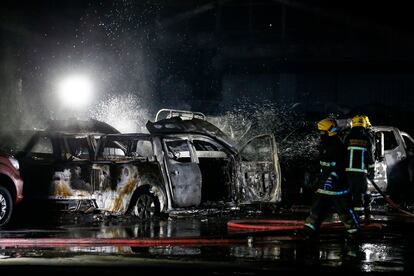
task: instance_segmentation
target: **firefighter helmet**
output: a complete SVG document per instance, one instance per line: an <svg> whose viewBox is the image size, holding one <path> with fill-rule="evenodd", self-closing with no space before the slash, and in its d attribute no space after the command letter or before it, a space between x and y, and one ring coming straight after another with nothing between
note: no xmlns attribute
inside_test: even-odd
<svg viewBox="0 0 414 276"><path fill-rule="evenodd" d="M337 126L335 120L328 118L327 118L318 122L318 129L322 135L327 133L329 136L333 136L337 134Z"/></svg>
<svg viewBox="0 0 414 276"><path fill-rule="evenodd" d="M352 118L352 127L361 127L365 128L367 127L367 123L365 118L366 116L361 115L357 115Z"/></svg>
<svg viewBox="0 0 414 276"><path fill-rule="evenodd" d="M361 116L363 116L366 123L366 127L368 128L372 127L372 124L371 124L369 119L368 116L364 115Z"/></svg>

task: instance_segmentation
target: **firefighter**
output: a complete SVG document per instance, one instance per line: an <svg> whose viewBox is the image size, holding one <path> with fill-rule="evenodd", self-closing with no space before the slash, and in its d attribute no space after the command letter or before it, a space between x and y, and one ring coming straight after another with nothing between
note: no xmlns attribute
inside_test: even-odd
<svg viewBox="0 0 414 276"><path fill-rule="evenodd" d="M302 232L307 237L315 237L323 220L329 215L332 207L334 207L341 221L346 227L348 234L348 238L355 240L359 233L359 222L350 205L350 190L345 178L345 174L346 148L340 139L337 134L337 126L335 120L329 118L323 120L318 123L318 129L320 133L320 139L321 139L319 151L320 165L320 179L319 184L314 196L314 200L309 215L306 219Z"/></svg>
<svg viewBox="0 0 414 276"><path fill-rule="evenodd" d="M374 176L375 161L373 145L374 143L374 137L369 130L370 125L368 117L363 115L357 115L352 118L352 123L351 130L345 140L345 145L347 148L347 157L346 168L347 180L350 186L354 208L355 212L362 216L363 215L366 222L369 220L369 201L367 193L367 176L372 180Z"/></svg>

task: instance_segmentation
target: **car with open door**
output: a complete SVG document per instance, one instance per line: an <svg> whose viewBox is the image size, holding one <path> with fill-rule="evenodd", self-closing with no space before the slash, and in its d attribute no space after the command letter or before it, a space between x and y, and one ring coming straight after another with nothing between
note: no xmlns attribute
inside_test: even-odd
<svg viewBox="0 0 414 276"><path fill-rule="evenodd" d="M94 193L98 209L120 213L127 212L142 218L147 218L159 213L178 209L207 206L219 203L227 204L276 203L281 202L280 177L280 169L275 140L272 134L265 134L255 137L240 147L236 147L225 134L205 119L204 115L187 111L167 110L169 117L146 123L149 134L110 134L102 136L98 144L93 168L96 178L102 180L93 187L99 187Z"/></svg>

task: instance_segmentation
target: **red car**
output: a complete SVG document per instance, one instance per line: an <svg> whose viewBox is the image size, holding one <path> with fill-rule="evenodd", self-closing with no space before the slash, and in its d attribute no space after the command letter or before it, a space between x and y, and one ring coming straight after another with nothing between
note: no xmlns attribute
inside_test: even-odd
<svg viewBox="0 0 414 276"><path fill-rule="evenodd" d="M0 227L1 227L8 223L12 215L15 206L21 202L23 198L23 181L20 174L19 169L19 162L15 158L10 156L6 154L0 154Z"/></svg>

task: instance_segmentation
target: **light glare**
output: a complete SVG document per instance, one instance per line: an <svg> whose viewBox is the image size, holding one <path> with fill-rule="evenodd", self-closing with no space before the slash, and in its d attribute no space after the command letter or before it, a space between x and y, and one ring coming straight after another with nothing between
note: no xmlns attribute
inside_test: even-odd
<svg viewBox="0 0 414 276"><path fill-rule="evenodd" d="M92 86L91 81L87 78L83 76L70 76L62 81L59 86L58 94L59 92L59 97L62 103L67 106L75 109L79 107L82 107L90 103L92 96Z"/></svg>

